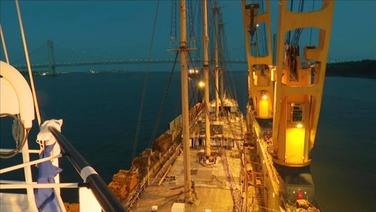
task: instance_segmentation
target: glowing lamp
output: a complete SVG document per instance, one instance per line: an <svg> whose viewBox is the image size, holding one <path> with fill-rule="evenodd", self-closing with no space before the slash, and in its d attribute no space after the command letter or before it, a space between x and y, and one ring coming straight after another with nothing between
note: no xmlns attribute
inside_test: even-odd
<svg viewBox="0 0 376 212"><path fill-rule="evenodd" d="M302 124L301 127L296 126L296 127L287 128L286 133L286 141L285 154L286 162L290 164L301 164L304 158L304 149L305 141L304 143L305 135L305 130Z"/></svg>
<svg viewBox="0 0 376 212"><path fill-rule="evenodd" d="M304 198L303 193L302 191L298 191L297 194L297 199L303 199Z"/></svg>
<svg viewBox="0 0 376 212"><path fill-rule="evenodd" d="M259 114L258 114L260 118L268 118L269 116L269 103L267 95L262 95L262 96L259 102L259 106L258 110Z"/></svg>
<svg viewBox="0 0 376 212"><path fill-rule="evenodd" d="M199 89L200 88L204 88L205 87L205 83L203 81L199 81L198 84Z"/></svg>
<svg viewBox="0 0 376 212"><path fill-rule="evenodd" d="M298 123L296 126L296 128L303 128L303 124L302 123Z"/></svg>

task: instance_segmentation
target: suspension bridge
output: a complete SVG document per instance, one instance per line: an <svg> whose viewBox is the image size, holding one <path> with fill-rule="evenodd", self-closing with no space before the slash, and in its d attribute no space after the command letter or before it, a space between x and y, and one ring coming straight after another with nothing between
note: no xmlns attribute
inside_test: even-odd
<svg viewBox="0 0 376 212"><path fill-rule="evenodd" d="M44 69L50 73L56 74L56 68L61 67L74 67L85 66L108 65L133 64L165 64L174 63L174 59L172 58L153 59L147 58L135 58L113 59L99 59L81 58L78 56L73 56L78 54L75 51L75 54L67 53L74 57L67 60L63 62L56 62L55 53L55 49L54 42L48 39L47 44L41 47L47 47L47 54L43 54L49 57L38 60L43 62L36 63L32 63L32 69ZM244 59L229 59L224 62L231 64L245 64L248 62ZM26 70L26 64L16 63L15 67L22 70ZM203 62L198 59L191 61L195 64L200 64ZM40 50L43 48L39 47L41 48L36 48L39 50L39 54L31 53L31 55L40 55Z"/></svg>

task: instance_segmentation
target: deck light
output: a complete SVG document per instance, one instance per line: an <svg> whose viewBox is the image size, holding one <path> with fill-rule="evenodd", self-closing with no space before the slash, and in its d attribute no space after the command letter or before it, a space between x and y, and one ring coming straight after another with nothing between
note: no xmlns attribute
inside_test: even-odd
<svg viewBox="0 0 376 212"><path fill-rule="evenodd" d="M198 87L202 89L203 88L205 87L205 82L201 81L198 82Z"/></svg>

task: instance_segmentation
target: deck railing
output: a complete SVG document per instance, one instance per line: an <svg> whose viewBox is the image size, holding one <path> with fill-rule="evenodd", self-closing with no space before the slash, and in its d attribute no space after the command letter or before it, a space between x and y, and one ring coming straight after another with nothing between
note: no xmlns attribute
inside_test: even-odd
<svg viewBox="0 0 376 212"><path fill-rule="evenodd" d="M74 147L60 132L53 128L49 128L49 129L56 139L60 146L63 156L67 157L70 162L75 169L86 183L91 190L104 211L109 212L115 211L117 212L126 211L116 196L111 192L102 178L90 165L85 159Z"/></svg>

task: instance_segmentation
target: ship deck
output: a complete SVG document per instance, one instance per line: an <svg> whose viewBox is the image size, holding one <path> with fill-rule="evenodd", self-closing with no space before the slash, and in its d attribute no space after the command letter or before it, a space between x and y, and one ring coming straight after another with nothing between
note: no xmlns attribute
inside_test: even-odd
<svg viewBox="0 0 376 212"><path fill-rule="evenodd" d="M204 132L202 120L204 120L203 114L200 114L201 118L195 125L191 131L191 137L192 141L190 151L191 175L193 187L192 190L193 202L184 204L185 211L239 211L242 206L243 186L244 175L242 176L244 169L241 158L242 154L241 150L244 139L245 122L241 113L229 113L222 117L220 122L222 126L222 133L214 135L212 133L212 152L216 157L216 161L214 165L210 166L203 165L200 161L200 157L203 153L203 147L200 141L204 138ZM157 211L172 211L174 203L184 203L184 177L183 154L180 154L159 182L146 186L145 189L130 209L132 211L152 211L152 206L157 207Z"/></svg>
<svg viewBox="0 0 376 212"><path fill-rule="evenodd" d="M228 150L224 151L226 158L222 157L218 157L216 164L212 167L206 167L200 164L199 159L199 150L190 150L191 160L191 174L194 185L194 189L193 196L195 200L194 203L185 205L186 211L205 211L205 209L209 209L212 211L233 211L234 205L234 198L239 198L240 192L240 183L241 161L237 150ZM171 211L173 203L183 202L184 196L184 181L183 158L183 154L180 154L174 163L163 182L159 185L149 185L145 190L137 202L132 209L132 211L151 211L152 206L158 206L158 211ZM226 162L232 176L231 179L227 176L226 169Z"/></svg>

